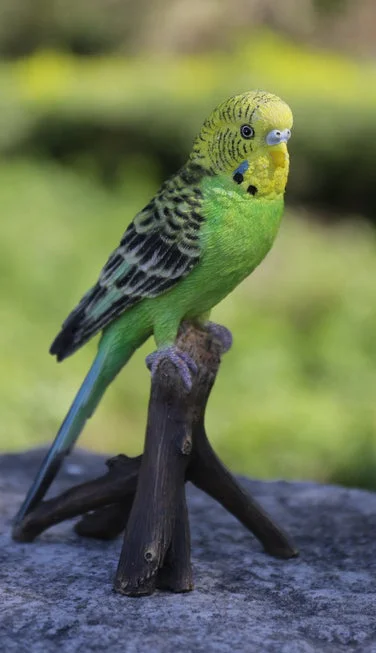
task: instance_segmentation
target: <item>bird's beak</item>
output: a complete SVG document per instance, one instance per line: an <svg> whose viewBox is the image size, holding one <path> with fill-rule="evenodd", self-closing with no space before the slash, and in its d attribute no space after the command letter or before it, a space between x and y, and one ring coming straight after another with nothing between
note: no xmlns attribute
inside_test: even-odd
<svg viewBox="0 0 376 653"><path fill-rule="evenodd" d="M288 160L287 145L286 145L288 141L291 136L291 130L289 129L280 130L276 129L272 129L266 136L266 141L267 145L271 146L270 155L275 167L284 167Z"/></svg>
<svg viewBox="0 0 376 653"><path fill-rule="evenodd" d="M275 167L284 167L288 161L288 154L286 142L282 141L277 145L271 148L269 152L271 158Z"/></svg>

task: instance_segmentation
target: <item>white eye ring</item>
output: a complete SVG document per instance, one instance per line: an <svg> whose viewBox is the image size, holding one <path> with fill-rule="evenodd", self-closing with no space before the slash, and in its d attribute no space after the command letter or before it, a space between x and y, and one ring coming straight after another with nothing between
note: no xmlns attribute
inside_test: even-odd
<svg viewBox="0 0 376 653"><path fill-rule="evenodd" d="M251 139L254 135L254 130L250 125L246 124L245 124L241 126L240 131L242 137L246 139Z"/></svg>

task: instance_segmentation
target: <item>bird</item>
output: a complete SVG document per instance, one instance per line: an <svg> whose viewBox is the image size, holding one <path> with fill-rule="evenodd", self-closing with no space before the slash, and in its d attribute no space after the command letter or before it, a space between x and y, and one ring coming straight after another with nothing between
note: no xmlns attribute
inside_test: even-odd
<svg viewBox="0 0 376 653"><path fill-rule="evenodd" d="M133 219L101 271L97 281L68 316L49 350L60 361L71 355L97 333L102 332L95 359L64 420L15 519L17 525L40 502L58 471L64 457L69 453L88 419L93 413L106 389L137 349L153 334L157 348L146 360L153 376L162 358L168 357L178 368L185 386L190 389L195 368L194 362L176 346L179 324L184 320L195 322L211 330L229 346L229 331L209 322L210 311L260 264L272 246L278 231L284 209L284 195L289 169L288 143L293 125L292 112L288 104L272 93L257 89L236 95L219 104L204 122L185 165L163 184L153 198Z"/></svg>

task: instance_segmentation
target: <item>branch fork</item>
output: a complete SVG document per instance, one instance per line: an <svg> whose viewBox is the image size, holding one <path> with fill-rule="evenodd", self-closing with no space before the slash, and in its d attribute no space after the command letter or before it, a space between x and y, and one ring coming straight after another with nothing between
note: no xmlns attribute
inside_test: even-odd
<svg viewBox="0 0 376 653"><path fill-rule="evenodd" d="M107 461L108 472L101 477L68 490L57 497L40 503L13 531L13 539L24 542L31 541L47 528L68 518L84 515L74 528L82 536L104 539L115 538L125 529L124 541L114 582L115 591L130 596L150 595L158 588L178 592L193 590L190 533L184 482L189 481L218 501L258 538L267 553L282 558L291 558L298 554L287 536L245 491L217 457L205 433L204 420L206 405L218 371L224 346L212 330L205 330L189 323L182 323L176 346L191 358L197 366L197 373L192 376L192 388L188 390L175 365L167 358L159 362L152 378L144 452L142 456L131 458L121 455Z"/></svg>

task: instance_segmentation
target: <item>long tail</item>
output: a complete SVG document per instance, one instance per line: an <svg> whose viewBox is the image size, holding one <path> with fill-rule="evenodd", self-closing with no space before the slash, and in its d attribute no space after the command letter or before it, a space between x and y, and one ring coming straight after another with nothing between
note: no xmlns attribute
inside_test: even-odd
<svg viewBox="0 0 376 653"><path fill-rule="evenodd" d="M73 403L60 428L51 447L43 461L35 479L15 519L14 526L16 527L24 518L43 498L59 470L65 456L70 452L79 436L86 422L90 418L108 386L120 370L124 366L140 343L135 346L121 347L122 351L115 351L111 344L102 340L98 353Z"/></svg>

